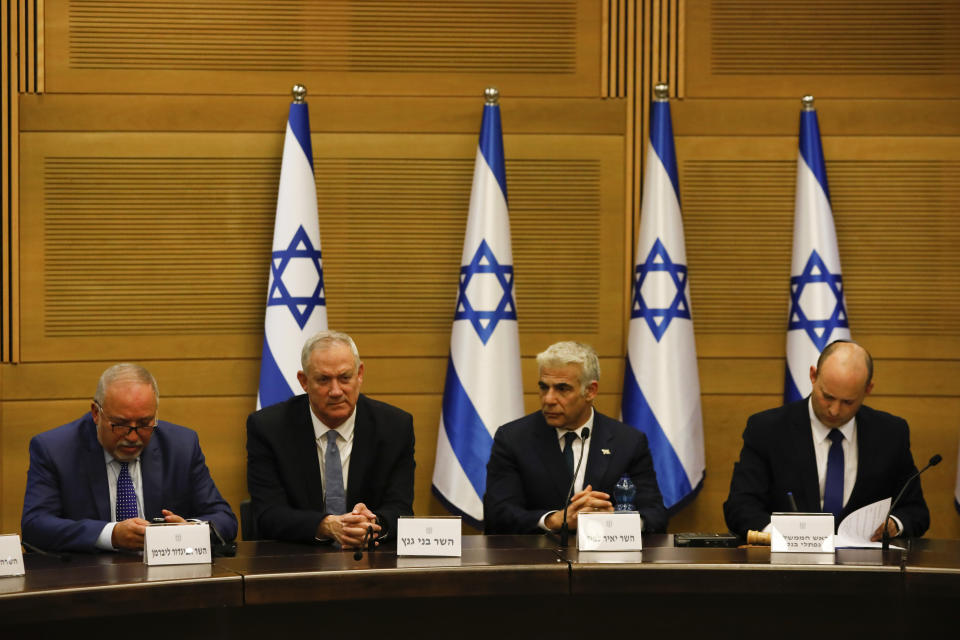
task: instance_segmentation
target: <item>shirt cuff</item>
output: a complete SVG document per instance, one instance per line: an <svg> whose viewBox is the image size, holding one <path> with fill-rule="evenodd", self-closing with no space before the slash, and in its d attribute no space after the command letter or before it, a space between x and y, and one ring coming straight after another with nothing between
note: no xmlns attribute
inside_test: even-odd
<svg viewBox="0 0 960 640"><path fill-rule="evenodd" d="M98 550L107 551L112 551L116 550L112 543L112 534L117 522L108 522L103 528L96 541L95 546Z"/></svg>
<svg viewBox="0 0 960 640"><path fill-rule="evenodd" d="M895 516L891 514L890 518L894 521L897 527L897 532L893 537L897 537L903 534L904 528L902 522Z"/></svg>
<svg viewBox="0 0 960 640"><path fill-rule="evenodd" d="M557 510L552 510L554 511L549 511L543 514L539 520L537 526L542 530L546 532L551 532L553 531L546 526L545 520L552 514L557 512Z"/></svg>

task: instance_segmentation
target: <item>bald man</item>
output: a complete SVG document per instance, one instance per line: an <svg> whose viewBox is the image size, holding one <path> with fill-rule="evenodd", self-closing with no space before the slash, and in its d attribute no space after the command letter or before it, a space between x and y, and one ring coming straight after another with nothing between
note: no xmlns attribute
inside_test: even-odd
<svg viewBox="0 0 960 640"><path fill-rule="evenodd" d="M724 505L724 514L727 525L732 532L743 535L749 530L763 530L769 525L772 512L793 511L787 493L792 493L800 512L833 512L837 526L847 514L879 500L895 496L916 470L910 449L909 429L905 420L862 404L873 388L873 365L871 356L862 346L849 341L834 341L823 350L816 365L810 368L812 394L806 399L753 415L748 419L739 461L735 465L728 498ZM891 536L919 537L929 528L929 513L918 478L908 488L887 525ZM872 539L880 540L882 528L878 528Z"/></svg>

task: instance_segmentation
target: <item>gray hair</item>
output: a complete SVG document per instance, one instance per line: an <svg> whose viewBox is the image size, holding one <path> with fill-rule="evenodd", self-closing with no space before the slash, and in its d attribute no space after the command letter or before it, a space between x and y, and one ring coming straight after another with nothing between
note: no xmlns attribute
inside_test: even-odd
<svg viewBox="0 0 960 640"><path fill-rule="evenodd" d="M355 362L355 367L359 368L361 361L357 347L352 338L347 333L331 330L325 330L314 335L307 339L303 346L301 354L301 365L302 371L307 372L311 356L314 351L318 349L325 350L336 344L348 346L353 354Z"/></svg>
<svg viewBox="0 0 960 640"><path fill-rule="evenodd" d="M159 394L157 382L153 375L145 368L139 365L131 363L119 363L110 367L103 372L99 379L94 397L98 405L102 406L108 388L116 383L125 382L132 382L151 385L155 397L159 402Z"/></svg>
<svg viewBox="0 0 960 640"><path fill-rule="evenodd" d="M593 347L588 344L571 341L562 341L551 345L545 350L537 355L538 368L563 366L574 364L580 365L581 370L579 380L582 395L586 393L586 388L593 381L599 382L600 376L600 367L598 355Z"/></svg>

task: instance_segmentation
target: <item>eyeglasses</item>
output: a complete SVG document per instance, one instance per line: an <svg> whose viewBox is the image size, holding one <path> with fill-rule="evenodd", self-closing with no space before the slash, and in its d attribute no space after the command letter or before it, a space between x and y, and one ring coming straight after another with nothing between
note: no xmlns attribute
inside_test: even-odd
<svg viewBox="0 0 960 640"><path fill-rule="evenodd" d="M151 418L153 424L137 424L133 425L117 424L114 419L106 415L101 404L94 399L94 403L98 408L100 414L106 419L108 424L114 433L126 437L130 435L135 430L141 438L149 435L158 427L158 423L155 417Z"/></svg>

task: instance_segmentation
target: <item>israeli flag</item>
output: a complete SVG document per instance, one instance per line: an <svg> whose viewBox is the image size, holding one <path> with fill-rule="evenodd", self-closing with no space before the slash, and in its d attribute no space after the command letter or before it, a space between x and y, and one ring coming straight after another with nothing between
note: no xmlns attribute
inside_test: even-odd
<svg viewBox="0 0 960 640"><path fill-rule="evenodd" d="M691 310L685 243L679 193L678 174L666 85L657 85L651 109L650 135L645 174L639 237L637 246L622 405L622 421L643 431L648 439L659 486L666 508L675 510L697 494L706 472L698 368Z"/></svg>
<svg viewBox="0 0 960 640"><path fill-rule="evenodd" d="M839 252L833 219L825 164L813 96L804 96L800 122L794 226L784 392L784 403L802 399L812 391L809 370L825 346L834 340L850 338Z"/></svg>
<svg viewBox="0 0 960 640"><path fill-rule="evenodd" d="M459 284L441 414L433 479L433 492L448 509L478 528L482 527L487 464L495 432L498 426L523 416L523 402L518 327L514 287L514 277L500 113L497 89L488 88L486 94L459 277Z"/></svg>
<svg viewBox="0 0 960 640"><path fill-rule="evenodd" d="M297 377L302 346L306 339L319 331L328 329L321 252L316 189L313 170L308 106L304 100L307 91L300 85L296 85L287 123L279 184L265 317L263 349L257 405L258 409L283 401L302 392Z"/></svg>
<svg viewBox="0 0 960 640"><path fill-rule="evenodd" d="M955 493L955 506L959 514L960 512L960 449L958 449L958 468L956 484Z"/></svg>

